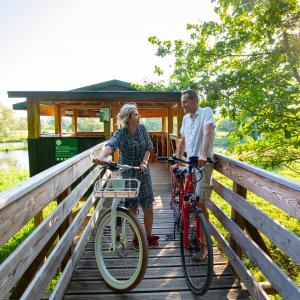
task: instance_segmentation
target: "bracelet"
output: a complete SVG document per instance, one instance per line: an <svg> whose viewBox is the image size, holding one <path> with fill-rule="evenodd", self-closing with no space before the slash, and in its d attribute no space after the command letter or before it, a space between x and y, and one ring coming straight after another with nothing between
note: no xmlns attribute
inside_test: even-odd
<svg viewBox="0 0 300 300"><path fill-rule="evenodd" d="M144 163L147 167L148 163L148 162L144 160L141 162Z"/></svg>

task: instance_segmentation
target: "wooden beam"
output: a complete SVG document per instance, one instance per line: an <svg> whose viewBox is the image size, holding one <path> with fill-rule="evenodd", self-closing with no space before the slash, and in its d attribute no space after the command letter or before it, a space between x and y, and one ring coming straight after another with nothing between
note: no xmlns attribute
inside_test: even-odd
<svg viewBox="0 0 300 300"><path fill-rule="evenodd" d="M180 103L178 103L177 112L177 136L180 137L181 137L180 130L182 125L183 115L183 110Z"/></svg>
<svg viewBox="0 0 300 300"><path fill-rule="evenodd" d="M27 102L27 111L28 131L28 138L35 139L39 138L40 134L40 117L39 106L39 102L28 99Z"/></svg>
<svg viewBox="0 0 300 300"><path fill-rule="evenodd" d="M52 107L41 104L40 105L40 115L45 116L54 116L54 108Z"/></svg>
<svg viewBox="0 0 300 300"><path fill-rule="evenodd" d="M157 118L163 117L163 118L167 117L168 112L168 108L154 109L139 108L139 113L143 118L152 117L159 117Z"/></svg>
<svg viewBox="0 0 300 300"><path fill-rule="evenodd" d="M122 105L118 102L119 103L112 103L112 110L111 108L112 114L113 130L114 133L118 128L117 116L120 110L121 106ZM119 152L117 149L114 153L113 158L113 160L117 162L119 158Z"/></svg>
<svg viewBox="0 0 300 300"><path fill-rule="evenodd" d="M67 216L67 217L58 230L59 238L61 239L64 234L67 230L72 222L73 217L72 212ZM57 205L59 205L71 192L71 187L68 187L64 192L57 197ZM62 266L61 264L62 269L64 269L68 261L71 256L72 252L72 247L70 247L67 251L66 255L65 256L62 261Z"/></svg>
<svg viewBox="0 0 300 300"><path fill-rule="evenodd" d="M117 116L120 110L120 103L113 103L111 107L112 116L113 122L113 132L114 132L118 129Z"/></svg>
<svg viewBox="0 0 300 300"><path fill-rule="evenodd" d="M73 109L72 124L72 133L73 131L76 135L77 133L77 122L78 110L74 109Z"/></svg>
<svg viewBox="0 0 300 300"><path fill-rule="evenodd" d="M172 153L172 148L170 134L174 133L173 132L173 119L172 110L170 106L168 109L168 126L167 130L168 134L167 141L168 145L167 148L167 152L168 156L170 156L174 153Z"/></svg>
<svg viewBox="0 0 300 300"><path fill-rule="evenodd" d="M245 224L245 220L241 214L239 214L232 206L231 213L231 219L242 229L240 230L244 230ZM247 191L247 189L246 189L234 182L233 185L233 191L245 199L246 199ZM233 239L234 238L230 237L230 244L231 248L235 251L239 258L242 258L243 254L242 250L239 246Z"/></svg>
<svg viewBox="0 0 300 300"><path fill-rule="evenodd" d="M245 188L268 201L297 219L300 220L300 186L291 181L273 174L269 172L236 160L219 154L214 154L214 159L218 161L218 163L215 168L219 172Z"/></svg>
<svg viewBox="0 0 300 300"><path fill-rule="evenodd" d="M59 105L56 105L54 111L55 130L55 134L61 135L62 131L61 125L62 125L61 113L61 109Z"/></svg>

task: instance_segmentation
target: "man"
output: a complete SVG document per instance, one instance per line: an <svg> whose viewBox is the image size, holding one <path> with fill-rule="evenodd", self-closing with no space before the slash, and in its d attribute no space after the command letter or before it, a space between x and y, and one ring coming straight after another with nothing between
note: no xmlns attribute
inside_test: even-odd
<svg viewBox="0 0 300 300"><path fill-rule="evenodd" d="M182 139L179 145L178 153L178 157L181 157L186 150L187 157L196 156L198 157L198 165L201 167L206 166L202 169L203 175L201 182L198 178L197 179L195 190L200 199L199 204L200 208L202 209L207 220L208 220L208 213L206 207L206 202L209 200L212 190L210 183L213 167L212 163L207 163L208 158L212 159L213 153L213 143L215 131L215 123L212 110L210 107L202 108L198 106L198 95L193 89L182 91L181 102L185 115L183 119L181 130ZM176 165L172 166L172 169L178 167L177 163ZM197 177L201 175L196 174Z"/></svg>

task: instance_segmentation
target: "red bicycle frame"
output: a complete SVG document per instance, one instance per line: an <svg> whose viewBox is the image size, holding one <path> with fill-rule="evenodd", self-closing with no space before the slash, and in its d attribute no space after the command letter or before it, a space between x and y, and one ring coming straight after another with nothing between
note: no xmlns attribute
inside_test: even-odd
<svg viewBox="0 0 300 300"><path fill-rule="evenodd" d="M181 214L183 217L183 227L184 241L184 245L185 249L189 249L190 245L189 244L188 229L189 231L189 222L188 213L191 206L194 201L193 201L190 197L188 201L184 201L184 196L188 195L193 193L193 178L192 174L189 173L186 180L182 194L181 201L182 199L182 210L180 210ZM199 219L197 217L196 222L196 233L197 237L200 237L201 232L200 223Z"/></svg>

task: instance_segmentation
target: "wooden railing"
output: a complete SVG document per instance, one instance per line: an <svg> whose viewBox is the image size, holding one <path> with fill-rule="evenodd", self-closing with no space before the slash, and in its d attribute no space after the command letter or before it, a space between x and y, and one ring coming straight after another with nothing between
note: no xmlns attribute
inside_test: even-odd
<svg viewBox="0 0 300 300"><path fill-rule="evenodd" d="M168 137L167 133L163 132L149 132L149 135L152 141L153 145L153 151L151 159L153 161L155 160L157 156L166 156L168 151Z"/></svg>
<svg viewBox="0 0 300 300"><path fill-rule="evenodd" d="M76 263L82 252L90 233L98 218L101 208L97 204L91 194L91 187L93 183L99 176L99 166L94 166L91 159L97 156L104 144L100 144L31 178L22 184L0 194L0 246L4 244L28 223L33 217L41 216L41 212L51 201L57 201L58 205L54 211L44 220L40 217L39 223L34 230L20 245L0 266L0 299L6 297L26 299L40 299L44 294L46 287L57 271L61 267L62 273L54 291L50 294L50 299L62 299ZM227 256L236 273L255 299L269 299L266 291L281 294L284 299L300 299L300 289L272 260L260 233L262 233L293 260L296 265L300 266L300 238L292 232L284 227L246 200L248 190L276 206L294 218L300 221L300 185L265 171L233 159L215 153L214 158L218 163L214 169L233 181L233 190L213 178L213 190L224 199L232 208L231 216L226 215L212 199L208 203L208 208L214 214L230 235L230 240L226 240L211 221L210 225L211 231L219 246ZM258 283L243 263L241 258L243 254L249 257L252 262L260 270L270 282ZM76 214L72 214L72 210L84 198L83 204ZM178 145L178 137L170 136L168 142ZM95 208L89 219L87 216L93 206ZM74 245L74 238L79 236L79 241ZM107 173L100 176L108 176L111 174ZM177 149L169 149L173 153Z"/></svg>
<svg viewBox="0 0 300 300"><path fill-rule="evenodd" d="M229 244L216 228L214 224L210 224L211 230L213 235L218 242L220 247L224 252L238 275L255 299L269 299L264 289L272 293L279 293L285 299L300 299L300 289L273 261L270 256L270 253L261 236L260 232L294 261L296 265L300 266L300 238L295 234L271 218L257 207L246 200L247 190L266 200L298 220L300 220L300 184L298 184L266 171L227 157L215 153L214 158L218 163L215 169L222 174L233 181L233 190L228 188L220 182L213 178L213 190L232 207L231 218L226 215L215 203L212 198L208 203L208 207L217 218L219 222L223 225L230 235L230 239ZM270 281L266 283L261 283L257 282L242 262L241 258L244 253L265 276Z"/></svg>
<svg viewBox="0 0 300 300"><path fill-rule="evenodd" d="M272 260L270 252L262 238L261 233L293 260L296 265L300 267L300 237L283 226L246 200L248 190L267 201L299 221L300 217L300 184L234 159L215 153L214 158L217 163L215 170L233 181L233 190L228 188L214 178L212 179L213 189L217 194L231 206L231 216L229 217L212 199L208 201L207 206L211 212L228 232L230 237L229 242L223 237L214 224L210 221L210 229L220 248L224 251L236 273L243 282L252 296L256 299L269 299L268 294L279 294L285 299L300 299L300 287L280 269L278 265ZM251 273L241 261L244 253L265 276L270 281L266 282L257 282ZM171 135L172 150L175 154L180 141L176 135Z"/></svg>
<svg viewBox="0 0 300 300"><path fill-rule="evenodd" d="M63 271L50 299L58 299L62 298L76 262L84 247L92 228L97 220L101 209L92 196L90 187L99 176L100 172L100 166L93 166L92 159L98 155L104 144L100 144L31 178L23 183L0 194L0 247L4 244L28 223L32 219L38 215L41 216L41 212L51 201L57 201L57 208L45 219L39 218L40 223L34 230L0 266L0 299L7 297L20 299L41 299L50 281L63 263ZM72 211L82 198L85 201L72 220ZM74 245L74 239L77 234L80 235L80 240ZM94 205L94 210L90 218L86 217ZM108 172L100 176L110 176Z"/></svg>

